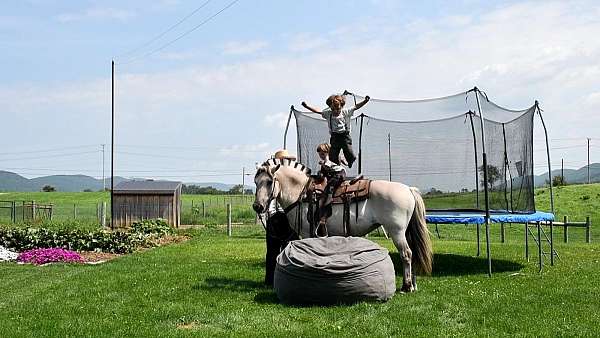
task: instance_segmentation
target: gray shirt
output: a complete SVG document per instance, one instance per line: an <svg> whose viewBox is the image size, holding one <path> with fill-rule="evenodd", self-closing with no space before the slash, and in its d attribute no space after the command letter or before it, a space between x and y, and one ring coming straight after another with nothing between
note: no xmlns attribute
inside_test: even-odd
<svg viewBox="0 0 600 338"><path fill-rule="evenodd" d="M324 109L321 114L324 119L328 121L328 125L330 134L333 133L351 132L350 122L355 110L355 106L351 108L345 108L341 109L340 114L335 116L330 108Z"/></svg>

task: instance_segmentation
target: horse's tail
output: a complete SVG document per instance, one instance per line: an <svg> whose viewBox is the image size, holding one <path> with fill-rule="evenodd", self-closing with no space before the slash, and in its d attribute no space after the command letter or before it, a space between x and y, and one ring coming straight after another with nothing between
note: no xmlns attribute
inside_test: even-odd
<svg viewBox="0 0 600 338"><path fill-rule="evenodd" d="M415 208L411 217L406 233L406 237L410 248L412 252L412 260L413 266L418 272L427 274L428 276L432 271L432 266L433 254L429 231L426 224L425 213L425 207L424 202L418 189L414 187L409 187L415 199Z"/></svg>

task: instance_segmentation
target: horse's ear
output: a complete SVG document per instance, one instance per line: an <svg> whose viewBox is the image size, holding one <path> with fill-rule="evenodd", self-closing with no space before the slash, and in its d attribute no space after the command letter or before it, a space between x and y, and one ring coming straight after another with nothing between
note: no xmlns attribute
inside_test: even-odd
<svg viewBox="0 0 600 338"><path fill-rule="evenodd" d="M278 165L272 168L271 169L271 174L274 174L281 166L281 164L278 164Z"/></svg>

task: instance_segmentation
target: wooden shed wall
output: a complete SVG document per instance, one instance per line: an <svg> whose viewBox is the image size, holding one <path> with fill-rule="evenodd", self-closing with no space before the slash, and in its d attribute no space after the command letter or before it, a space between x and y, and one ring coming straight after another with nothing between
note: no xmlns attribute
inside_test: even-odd
<svg viewBox="0 0 600 338"><path fill-rule="evenodd" d="M114 224L117 227L125 227L130 226L132 222L140 220L159 218L163 218L172 226L179 227L180 223L180 190L178 189L175 193L170 195L160 194L114 194L115 219Z"/></svg>

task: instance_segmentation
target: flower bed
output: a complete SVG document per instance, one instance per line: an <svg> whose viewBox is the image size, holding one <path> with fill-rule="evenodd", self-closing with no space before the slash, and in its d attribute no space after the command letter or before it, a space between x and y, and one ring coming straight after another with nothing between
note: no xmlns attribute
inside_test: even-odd
<svg viewBox="0 0 600 338"><path fill-rule="evenodd" d="M42 248L40 249L36 249L30 250L23 252L18 256L17 261L23 263L29 263L37 265L41 265L49 263L57 262L74 263L83 263L84 261L82 257L78 253L73 251L60 248Z"/></svg>
<svg viewBox="0 0 600 338"><path fill-rule="evenodd" d="M18 253L12 251L2 246L0 246L0 262L5 261L12 261L17 259L18 255Z"/></svg>

